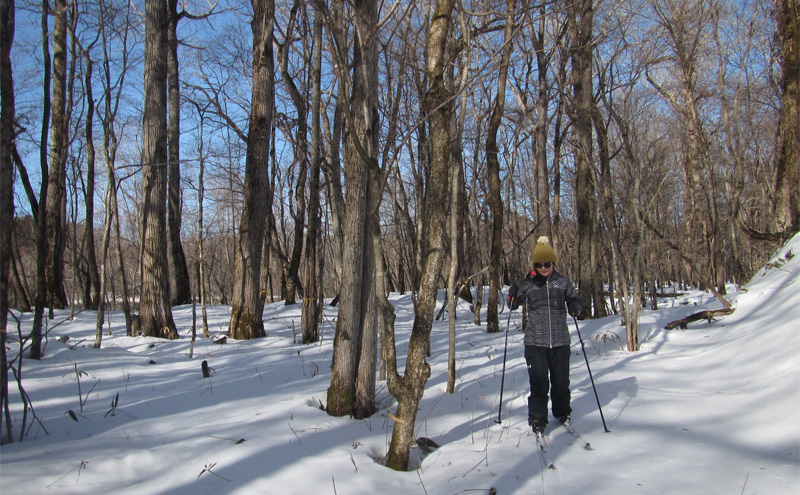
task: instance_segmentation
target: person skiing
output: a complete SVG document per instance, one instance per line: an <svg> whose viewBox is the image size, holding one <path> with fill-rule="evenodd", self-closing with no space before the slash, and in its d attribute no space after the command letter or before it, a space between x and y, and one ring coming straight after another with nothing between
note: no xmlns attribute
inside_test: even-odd
<svg viewBox="0 0 800 495"><path fill-rule="evenodd" d="M528 369L531 393L528 399L528 422L536 435L542 435L548 423L547 401L549 391L553 416L564 425L568 422L571 415L569 379L570 337L567 322L567 312L573 316L579 315L582 309L578 293L570 280L555 270L556 256L547 236L540 236L533 252L534 270L519 285L515 284L509 289L508 297L512 311L527 302L528 315L524 338L525 349L524 353Z"/></svg>

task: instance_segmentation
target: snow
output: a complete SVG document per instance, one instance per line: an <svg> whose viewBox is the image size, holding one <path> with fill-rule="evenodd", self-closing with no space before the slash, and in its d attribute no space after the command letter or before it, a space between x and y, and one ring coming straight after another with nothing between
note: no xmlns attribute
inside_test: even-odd
<svg viewBox="0 0 800 495"><path fill-rule="evenodd" d="M395 403L379 381L380 411L366 421L331 417L318 408L326 400L336 309L326 305L322 344L299 345L300 306L267 305L264 312L267 338L218 344L199 338L190 360L191 306L173 308L181 338L177 341L124 337L122 314L111 313L113 336L104 335L102 349L93 349L95 313L83 311L70 321L66 312L55 314L42 362L24 360L22 380L43 426L29 418L26 439L0 447L0 492L4 495L42 493L65 494L252 494L256 493L407 494L513 493L604 494L800 494L800 235L782 247L743 289L728 288L736 312L713 321L691 323L688 330L664 330L666 323L701 310L722 307L710 294L693 291L659 301L659 310L641 313L641 350L633 354L620 348L612 334L625 341L618 317L579 322L609 433L605 433L574 326L571 364L573 424L594 449L586 452L553 420L547 430L549 450L557 469L545 469L526 421L527 380L519 311L511 319L501 425L496 424L505 332L488 335L462 302L458 311L457 382L455 394L446 394L447 320L434 322L430 377L417 419L418 436L434 439L441 447L426 456L416 448L412 453L418 470L394 472L376 462L388 449ZM414 315L409 295L391 295L396 308L399 355L404 355ZM211 334L224 335L229 318L229 307L210 307ZM22 413L15 384L11 383L15 435L18 439ZM208 360L213 377L202 378L201 361ZM30 315L23 315L22 328L30 327ZM66 344L55 340L65 334L71 338Z"/></svg>

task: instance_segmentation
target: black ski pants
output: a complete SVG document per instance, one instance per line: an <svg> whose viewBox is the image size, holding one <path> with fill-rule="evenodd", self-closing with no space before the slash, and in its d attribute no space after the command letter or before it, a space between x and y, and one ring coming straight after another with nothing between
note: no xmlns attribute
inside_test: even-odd
<svg viewBox="0 0 800 495"><path fill-rule="evenodd" d="M528 369L531 390L531 394L528 399L528 419L530 425L539 424L543 426L548 423L547 401L549 391L553 416L559 418L571 415L570 399L569 360L571 352L569 346L563 346L552 348L533 346L525 346L525 357Z"/></svg>

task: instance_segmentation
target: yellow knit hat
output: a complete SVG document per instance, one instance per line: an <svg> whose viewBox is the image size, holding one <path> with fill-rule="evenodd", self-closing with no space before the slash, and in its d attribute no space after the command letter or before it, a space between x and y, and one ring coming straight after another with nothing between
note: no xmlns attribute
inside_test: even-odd
<svg viewBox="0 0 800 495"><path fill-rule="evenodd" d="M533 252L533 263L548 262L555 263L557 259L554 251L549 242L549 238L546 236L540 236L538 240Z"/></svg>

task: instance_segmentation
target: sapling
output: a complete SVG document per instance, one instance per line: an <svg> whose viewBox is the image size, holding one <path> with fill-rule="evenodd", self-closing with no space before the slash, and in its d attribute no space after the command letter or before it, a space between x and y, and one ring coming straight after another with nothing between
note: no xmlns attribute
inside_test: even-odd
<svg viewBox="0 0 800 495"><path fill-rule="evenodd" d="M59 478L49 485L47 485L47 489L51 487L63 479L76 470L78 470L78 479L79 481L81 471L87 468L88 461L82 460L77 466Z"/></svg>
<svg viewBox="0 0 800 495"><path fill-rule="evenodd" d="M203 470L198 474L197 480L203 473L207 472L216 476L226 481L230 482L231 480L228 479L212 471L212 470L216 465L216 463L212 463L211 465L207 464L205 465Z"/></svg>
<svg viewBox="0 0 800 495"><path fill-rule="evenodd" d="M111 402L111 409L103 416L105 417L110 416L108 415L115 416L116 415L116 411L119 399L119 393L117 393L114 398Z"/></svg>
<svg viewBox="0 0 800 495"><path fill-rule="evenodd" d="M89 376L86 372L82 370L79 371L76 363L73 363L78 386L79 398L79 403L80 407L78 411L83 412L83 408L85 404L88 400L89 395L99 382L99 381L95 382L87 393L84 399L81 388L81 376ZM75 419L77 422L77 418L72 418Z"/></svg>
<svg viewBox="0 0 800 495"><path fill-rule="evenodd" d="M118 407L119 399L119 393L117 393L114 398L111 402L111 407L103 417L112 416L116 416L116 412L120 412L132 418L136 418L135 416L125 411Z"/></svg>

